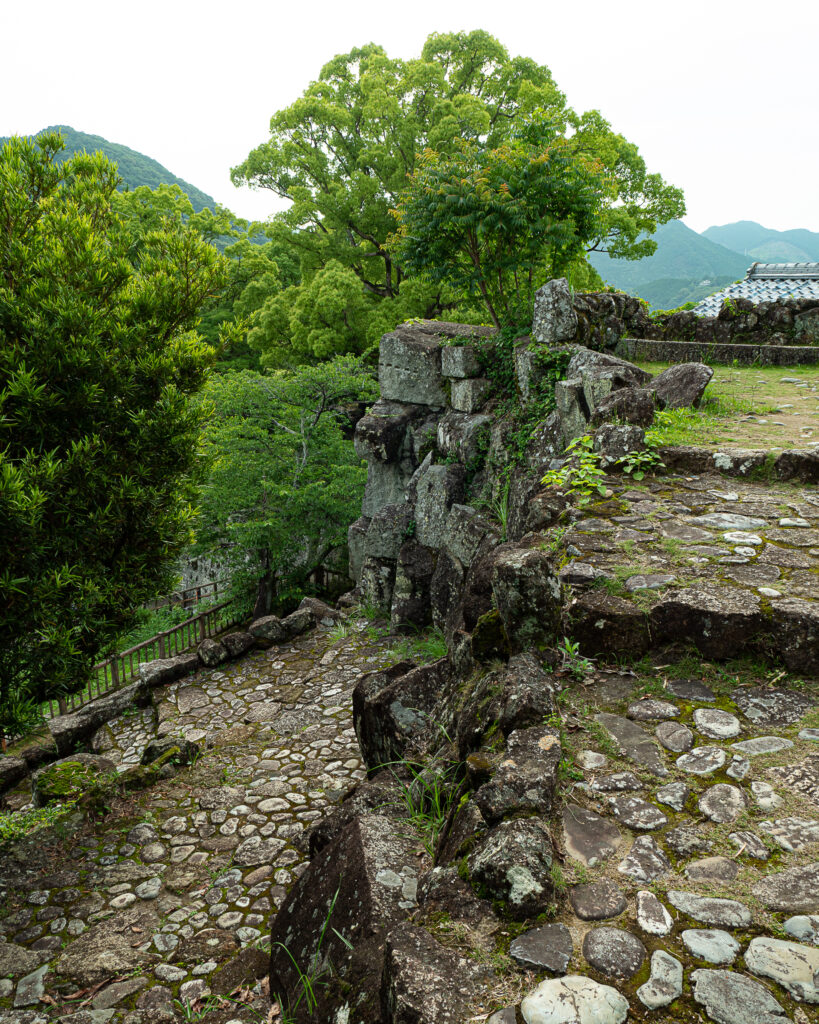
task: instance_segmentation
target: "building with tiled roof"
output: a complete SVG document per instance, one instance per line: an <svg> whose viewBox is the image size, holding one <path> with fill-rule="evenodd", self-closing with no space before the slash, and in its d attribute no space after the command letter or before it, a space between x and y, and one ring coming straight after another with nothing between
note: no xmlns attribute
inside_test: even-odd
<svg viewBox="0 0 819 1024"><path fill-rule="evenodd" d="M819 301L819 263L812 262L774 264L754 263L748 270L745 278L705 298L694 307L693 312L699 316L717 317L725 298L745 298L756 304L793 298Z"/></svg>

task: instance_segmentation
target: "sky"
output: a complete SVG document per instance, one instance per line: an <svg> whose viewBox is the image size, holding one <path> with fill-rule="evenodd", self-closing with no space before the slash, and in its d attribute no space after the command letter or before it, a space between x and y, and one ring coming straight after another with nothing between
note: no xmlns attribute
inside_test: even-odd
<svg viewBox="0 0 819 1024"><path fill-rule="evenodd" d="M53 124L65 124L146 153L244 218L262 220L277 210L276 196L233 187L228 172L268 137L270 114L292 103L331 57L371 41L382 45L391 57L415 57L429 33L486 29L511 52L547 65L575 110L599 109L616 130L638 146L650 169L685 191L688 213L684 220L693 230L749 219L778 230L800 227L819 232L819 79L816 75L819 1L797 0L778 4L765 0L688 0L684 4L658 0L540 0L529 9L518 3L478 0L415 0L411 3L249 0L215 3L211 0L141 0L137 5L98 0L38 0L37 4L0 0L0 37L4 42L0 73L0 136L33 133Z"/></svg>

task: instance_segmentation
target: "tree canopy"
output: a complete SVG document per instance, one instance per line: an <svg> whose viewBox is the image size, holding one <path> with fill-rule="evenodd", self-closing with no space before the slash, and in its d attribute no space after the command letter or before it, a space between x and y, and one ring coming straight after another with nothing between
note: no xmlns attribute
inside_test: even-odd
<svg viewBox="0 0 819 1024"><path fill-rule="evenodd" d="M309 575L324 564L330 552L345 545L347 527L359 514L367 472L342 429L344 403L375 398L378 392L372 374L349 355L317 365L263 374L246 371L212 377L204 396L211 410L203 436L211 464L210 476L201 491L196 550L210 554L218 552L220 561L231 564L235 583L257 588L256 613L263 614L274 604L280 608L294 595L302 592Z"/></svg>
<svg viewBox="0 0 819 1024"><path fill-rule="evenodd" d="M223 257L180 219L164 216L134 232L134 220L150 221L153 214L133 208L130 216L122 212L116 168L101 154L80 154L60 164L61 139L46 133L35 142L14 138L0 152L0 705L7 728L15 707L68 693L85 684L87 670L129 623L134 607L174 584L174 558L190 539L202 413L191 401L203 385L215 352L194 331L200 308L224 287L227 267ZM134 192L127 201L138 206L142 198Z"/></svg>
<svg viewBox="0 0 819 1024"><path fill-rule="evenodd" d="M390 329L407 316L476 315L465 294L447 282L416 276L407 289L407 269L387 243L395 225L392 215L423 152L432 151L441 159L455 156L464 141L491 153L505 143L536 110L549 121L576 158L596 161L607 183L595 234L585 237L586 248L632 258L649 253L654 244L643 235L685 210L681 192L648 171L636 147L614 132L597 111L576 115L556 86L548 68L524 57L511 57L504 47L485 31L430 35L418 59L390 59L381 47L371 44L333 58L296 102L271 116L270 137L231 172L234 183L269 190L291 204L273 220L287 231L300 256L303 288L309 288L313 278L331 263L337 292L327 331L364 318L367 344L375 343L384 320ZM288 358L316 359L309 332L300 331L294 292L284 310L281 298L270 298L276 314L253 340L274 363L277 348L290 349ZM353 301L348 285L353 274L362 294Z"/></svg>

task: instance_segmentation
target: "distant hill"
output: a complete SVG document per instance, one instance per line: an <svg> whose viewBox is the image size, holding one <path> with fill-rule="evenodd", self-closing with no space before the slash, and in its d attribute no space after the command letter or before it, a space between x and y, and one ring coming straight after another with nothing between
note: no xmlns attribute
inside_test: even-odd
<svg viewBox="0 0 819 1024"><path fill-rule="evenodd" d="M819 233L801 229L782 231L768 229L753 221L741 221L733 224L711 227L702 233L703 237L721 245L747 255L748 261L775 262L808 262L819 261Z"/></svg>
<svg viewBox="0 0 819 1024"><path fill-rule="evenodd" d="M743 277L749 264L745 257L698 234L680 221L673 221L659 227L653 237L658 244L654 255L638 261L614 260L604 254L590 254L590 262L607 283L643 298L656 308L672 308L688 301L696 301L723 285Z"/></svg>
<svg viewBox="0 0 819 1024"><path fill-rule="evenodd" d="M90 153L101 151L110 159L117 163L123 185L131 189L144 185L154 189L161 184L176 184L185 192L197 213L206 207L215 208L216 200L184 180L174 175L166 168L155 160L124 145L110 142L102 137L81 132L64 125L56 125L43 130L60 131L66 145L59 159L66 159L78 152L86 151ZM7 138L0 138L0 145L6 142Z"/></svg>

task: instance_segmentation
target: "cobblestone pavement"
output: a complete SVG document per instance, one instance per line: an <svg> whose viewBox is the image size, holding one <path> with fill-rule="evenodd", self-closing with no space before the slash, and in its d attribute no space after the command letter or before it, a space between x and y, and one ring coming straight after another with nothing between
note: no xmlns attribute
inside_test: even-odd
<svg viewBox="0 0 819 1024"><path fill-rule="evenodd" d="M167 1010L179 1019L258 1020L266 1014L264 987L253 986L266 972L270 916L304 866L306 854L299 841L302 834L363 772L351 719L351 691L360 674L384 665L383 641L371 637L359 631L333 642L327 630L319 630L287 646L256 652L219 670L204 670L157 693L155 707L127 714L99 730L91 746L123 768L138 763L145 744L156 735L183 735L201 746L198 760L145 791L117 801L107 817L56 832L51 829L18 843L0 865L0 1020L25 1023L62 1017L83 1005L83 1015L70 1017L77 1023L127 1020L131 1024L167 1019Z"/></svg>

